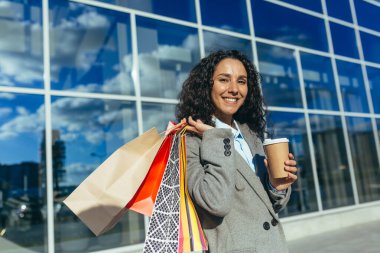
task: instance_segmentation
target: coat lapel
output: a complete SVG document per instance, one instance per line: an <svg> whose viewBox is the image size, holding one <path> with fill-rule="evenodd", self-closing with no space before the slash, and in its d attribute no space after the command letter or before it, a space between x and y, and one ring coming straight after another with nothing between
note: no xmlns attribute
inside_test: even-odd
<svg viewBox="0 0 380 253"><path fill-rule="evenodd" d="M239 155L240 162L246 166L238 166L237 170L245 179L250 186L256 193L263 202L267 207L274 217L276 217L271 203L268 197L267 198L268 194L263 186L267 187L266 186L267 182L266 168L263 162L264 157L264 153L260 139L250 130L247 124L242 124L238 123L239 128L243 136L249 147L254 158L254 162L256 175L252 170L247 164L243 158Z"/></svg>

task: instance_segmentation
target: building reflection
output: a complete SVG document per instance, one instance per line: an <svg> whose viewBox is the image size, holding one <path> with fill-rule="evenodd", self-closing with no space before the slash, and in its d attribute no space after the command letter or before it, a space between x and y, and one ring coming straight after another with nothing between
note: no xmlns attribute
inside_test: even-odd
<svg viewBox="0 0 380 253"><path fill-rule="evenodd" d="M42 139L40 145L40 163L25 161L15 164L0 164L0 235L9 241L24 247L28 247L38 251L44 251L45 240L47 240L46 231L47 208L46 203L46 170L45 131L42 131ZM64 167L65 159L65 143L60 138L60 134L58 130L53 130L52 140L53 158L53 174L55 178L62 178L65 173ZM58 183L54 185L54 195L61 195L65 189L60 188Z"/></svg>

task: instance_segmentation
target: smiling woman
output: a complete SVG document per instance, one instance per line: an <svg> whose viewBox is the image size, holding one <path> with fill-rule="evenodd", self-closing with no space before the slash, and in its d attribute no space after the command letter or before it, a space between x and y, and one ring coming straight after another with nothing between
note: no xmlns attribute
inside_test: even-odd
<svg viewBox="0 0 380 253"><path fill-rule="evenodd" d="M259 80L259 75L251 61L241 53L235 50L224 51L220 50L209 55L193 68L185 82L179 97L179 103L177 107L177 116L178 120L188 119L188 133L186 141L187 167L187 179L188 189L197 209L200 220L209 244L209 252L287 252L285 238L282 227L276 214L288 203L290 195L290 185L297 180L297 170L293 155L289 153L289 160L285 161L284 168L288 176L280 179L275 179L266 170L267 163L264 153L262 143L266 123L264 118L265 114ZM268 245L269 238L272 243Z"/></svg>

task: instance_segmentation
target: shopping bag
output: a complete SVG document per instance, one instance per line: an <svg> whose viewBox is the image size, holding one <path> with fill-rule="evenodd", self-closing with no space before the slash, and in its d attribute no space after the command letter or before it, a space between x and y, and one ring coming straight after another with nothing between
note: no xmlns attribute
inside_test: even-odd
<svg viewBox="0 0 380 253"><path fill-rule="evenodd" d="M190 197L188 190L186 176L186 136L183 134L181 134L180 139L180 156L179 154L180 162L180 226L178 248L178 253L197 252L202 252L208 250L208 244L203 232L195 207Z"/></svg>
<svg viewBox="0 0 380 253"><path fill-rule="evenodd" d="M134 196L127 205L126 208L134 211L148 216L152 215L153 208L161 181L166 167L169 156L171 145L172 145L173 135L169 135L165 137L165 138L151 165L149 170L144 180Z"/></svg>
<svg viewBox="0 0 380 253"><path fill-rule="evenodd" d="M153 208L161 181L166 167L173 139L173 135L178 129L182 129L186 123L184 121L177 124L173 121L169 121L165 133L165 138L161 146L154 159L147 175L134 196L127 205L127 208L148 216L152 215Z"/></svg>
<svg viewBox="0 0 380 253"><path fill-rule="evenodd" d="M173 142L169 157L170 157L160 186L147 233L143 253L164 252L170 253L197 252L201 252L208 249L207 243L193 203L187 190L186 175L186 159L185 138L184 134L185 128L178 130L173 138Z"/></svg>
<svg viewBox="0 0 380 253"><path fill-rule="evenodd" d="M177 134L173 138L172 146L170 152L169 159L158 192L151 219L149 225L148 232L146 236L143 252L148 253L164 252L167 253L178 253L179 222L179 201L180 203L179 186L180 182L179 175L179 139Z"/></svg>
<svg viewBox="0 0 380 253"><path fill-rule="evenodd" d="M119 148L96 169L63 201L81 220L95 235L99 235L113 227L127 210L126 206L135 194L148 172L154 158L163 140L155 128L152 128L138 137Z"/></svg>

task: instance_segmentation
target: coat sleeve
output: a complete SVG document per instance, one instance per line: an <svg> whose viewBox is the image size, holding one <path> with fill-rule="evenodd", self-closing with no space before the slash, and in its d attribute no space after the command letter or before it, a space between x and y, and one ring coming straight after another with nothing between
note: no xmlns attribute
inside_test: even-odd
<svg viewBox="0 0 380 253"><path fill-rule="evenodd" d="M270 189L270 188L271 187L267 186L267 190L269 197L271 200L273 208L276 213L280 212L287 204L290 198L291 192L291 186L289 186L288 190L287 188L285 193L279 193ZM268 185L269 185L269 179L267 179L268 181Z"/></svg>
<svg viewBox="0 0 380 253"><path fill-rule="evenodd" d="M218 129L214 128L204 132L202 139L196 136L188 136L186 141L187 153L187 179L189 192L194 202L209 213L215 216L224 217L230 210L234 192L236 174L235 161L236 152L234 147L232 131L228 129Z"/></svg>

